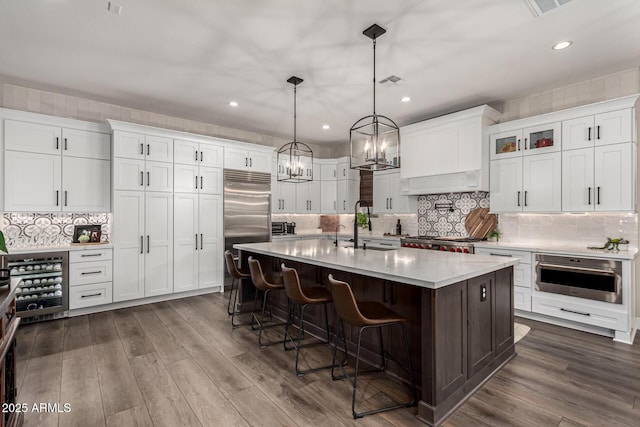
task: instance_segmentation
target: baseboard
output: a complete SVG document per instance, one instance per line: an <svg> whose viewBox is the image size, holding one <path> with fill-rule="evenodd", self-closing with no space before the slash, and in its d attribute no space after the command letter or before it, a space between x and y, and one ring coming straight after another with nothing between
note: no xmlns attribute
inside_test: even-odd
<svg viewBox="0 0 640 427"><path fill-rule="evenodd" d="M78 309L68 311L68 317L72 317L77 316L91 314L108 311L124 308L142 305L178 299L189 297L221 292L220 286L210 288L172 294L163 295L146 298L132 300L119 302L97 306Z"/></svg>
<svg viewBox="0 0 640 427"><path fill-rule="evenodd" d="M530 312L526 312L515 310L515 316L547 323L591 333L614 338L614 331L610 329L587 325L567 320L544 315Z"/></svg>

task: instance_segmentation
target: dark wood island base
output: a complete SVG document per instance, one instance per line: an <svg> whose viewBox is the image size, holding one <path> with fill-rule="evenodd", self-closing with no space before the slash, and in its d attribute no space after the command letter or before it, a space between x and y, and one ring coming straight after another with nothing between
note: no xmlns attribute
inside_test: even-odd
<svg viewBox="0 0 640 427"><path fill-rule="evenodd" d="M243 265L249 255L260 260L264 270L279 271L282 263L297 270L303 285L310 283L329 287L328 274L351 285L356 299L381 301L409 320L409 338L415 379L418 390L418 419L429 425L438 426L499 370L515 356L513 319L513 266L434 289L393 281L314 264L305 260L284 259L242 249L241 256ZM401 335L390 329L384 333L385 348L397 361L406 358L402 345ZM364 337L362 358L371 363L378 363L378 342L376 333ZM322 337L323 312L310 308L305 330ZM284 292L272 294L275 316L286 318L287 308L286 296ZM387 371L408 383L407 372L389 360ZM356 336L347 326L345 331L349 350L353 355ZM335 313L330 309L330 325L335 321Z"/></svg>

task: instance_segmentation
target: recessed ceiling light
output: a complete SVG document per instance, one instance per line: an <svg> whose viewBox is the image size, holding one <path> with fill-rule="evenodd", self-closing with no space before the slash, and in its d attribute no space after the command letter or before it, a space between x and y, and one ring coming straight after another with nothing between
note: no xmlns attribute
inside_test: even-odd
<svg viewBox="0 0 640 427"><path fill-rule="evenodd" d="M554 50L561 50L566 48L573 44L572 43L571 41L563 41L556 44L551 48Z"/></svg>
<svg viewBox="0 0 640 427"><path fill-rule="evenodd" d="M326 124L324 124L323 126L322 124L322 129L326 130L330 129L330 125Z"/></svg>
<svg viewBox="0 0 640 427"><path fill-rule="evenodd" d="M405 96L401 98L401 102L407 102L411 101L411 98L409 96Z"/></svg>
<svg viewBox="0 0 640 427"><path fill-rule="evenodd" d="M229 104L232 107L238 107L239 103L238 105L238 102L234 101L230 101Z"/></svg>

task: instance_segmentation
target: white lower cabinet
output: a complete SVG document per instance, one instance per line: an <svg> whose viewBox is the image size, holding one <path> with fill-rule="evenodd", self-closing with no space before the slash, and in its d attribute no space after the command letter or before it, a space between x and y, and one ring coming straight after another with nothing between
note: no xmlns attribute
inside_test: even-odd
<svg viewBox="0 0 640 427"><path fill-rule="evenodd" d="M223 286L222 251L223 246L222 225L222 197L218 195L174 194L174 292L181 292L198 289Z"/></svg>
<svg viewBox="0 0 640 427"><path fill-rule="evenodd" d="M532 308L532 302L531 298L532 294L532 256L531 252L526 251L486 248L480 248L476 247L474 253L478 255L503 256L517 258L519 262L514 267L514 308L517 310L530 312Z"/></svg>
<svg viewBox="0 0 640 427"><path fill-rule="evenodd" d="M114 302L173 293L173 195L169 193L121 191L114 191L114 213L113 230L114 252Z"/></svg>
<svg viewBox="0 0 640 427"><path fill-rule="evenodd" d="M93 249L74 251L70 251L69 260L69 309L71 310L112 303L113 302L112 259L112 249Z"/></svg>
<svg viewBox="0 0 640 427"><path fill-rule="evenodd" d="M624 309L615 310L608 307L602 307L608 303L593 302L588 300L581 300L585 302L578 302L577 298L560 295L548 294L536 291L532 297L532 312L576 322L619 331L629 331L628 313Z"/></svg>

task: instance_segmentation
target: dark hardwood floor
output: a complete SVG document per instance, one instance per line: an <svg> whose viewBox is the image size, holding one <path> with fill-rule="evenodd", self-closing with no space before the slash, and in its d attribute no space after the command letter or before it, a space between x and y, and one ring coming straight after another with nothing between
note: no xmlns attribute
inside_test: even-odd
<svg viewBox="0 0 640 427"><path fill-rule="evenodd" d="M28 404L24 426L319 426L414 426L424 425L414 419L415 407L352 420L350 404L350 384L345 381L332 382L327 370L298 377L293 373L294 353L283 351L280 345L262 349L258 348L256 334L247 328L231 329L226 310L226 295L209 295L24 326L17 333L19 402ZM531 326L531 332L517 344L517 356L445 422L445 426L640 426L640 343L633 346L616 343L607 338L522 319L517 320ZM362 382L362 398L365 406L385 404L390 398L401 398L404 390L383 375ZM312 347L305 353L304 364L325 364L330 354L325 347ZM33 403L51 403L70 404L70 412L31 411ZM270 331L269 337L278 338L275 329Z"/></svg>

